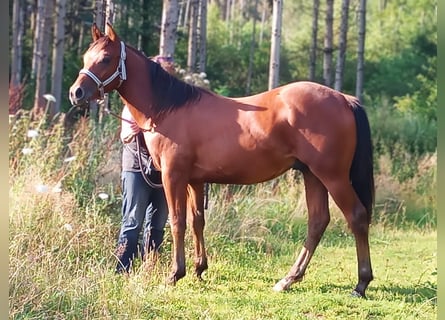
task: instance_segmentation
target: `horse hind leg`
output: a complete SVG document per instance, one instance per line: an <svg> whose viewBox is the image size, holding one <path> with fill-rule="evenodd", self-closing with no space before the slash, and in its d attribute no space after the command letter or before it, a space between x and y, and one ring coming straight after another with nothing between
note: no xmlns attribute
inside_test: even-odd
<svg viewBox="0 0 445 320"><path fill-rule="evenodd" d="M205 225L204 208L204 184L198 184L196 185L189 185L188 190L188 200L187 217L188 223L191 228L194 242L194 257L195 275L202 281L202 273L208 268L203 231Z"/></svg>
<svg viewBox="0 0 445 320"><path fill-rule="evenodd" d="M334 201L343 213L350 228L355 238L357 259L358 263L358 283L352 294L354 296L365 297L365 291L373 278L371 263L369 243L369 222L367 210L360 201L347 176L341 180L340 178L328 180L325 184Z"/></svg>
<svg viewBox="0 0 445 320"><path fill-rule="evenodd" d="M330 217L328 203L328 194L326 188L316 176L310 170L304 170L303 174L306 193L306 199L308 211L308 231L307 238L294 264L285 277L275 284L274 291L281 291L286 290L294 283L302 280L306 269L311 259L330 220Z"/></svg>

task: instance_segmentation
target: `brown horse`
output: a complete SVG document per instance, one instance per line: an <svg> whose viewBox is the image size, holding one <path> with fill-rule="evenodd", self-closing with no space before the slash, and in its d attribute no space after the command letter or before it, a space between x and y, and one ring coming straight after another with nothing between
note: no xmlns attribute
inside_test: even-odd
<svg viewBox="0 0 445 320"><path fill-rule="evenodd" d="M173 284L186 274L184 240L187 219L191 227L195 246L194 256L195 272L199 279L208 266L203 234L204 223L203 188L205 182L228 184L254 184L275 178L291 168L300 170L304 177L308 214L308 234L303 248L288 274L273 287L277 291L288 289L293 282L300 281L329 222L328 192L343 213L356 241L358 268L358 283L352 294L364 297L366 288L373 278L369 251L368 234L374 197L373 162L369 122L365 112L357 99L312 82L295 82L256 95L240 98L227 98L186 83L168 74L160 66L120 40L109 24L104 35L93 25L92 30L93 42L84 55L84 66L70 90L70 99L73 105L83 104L92 99L102 98L104 92L117 90L123 101L129 108L137 123L144 131L144 136L156 167L161 170L169 212L173 241L173 255L172 272L167 280Z"/></svg>

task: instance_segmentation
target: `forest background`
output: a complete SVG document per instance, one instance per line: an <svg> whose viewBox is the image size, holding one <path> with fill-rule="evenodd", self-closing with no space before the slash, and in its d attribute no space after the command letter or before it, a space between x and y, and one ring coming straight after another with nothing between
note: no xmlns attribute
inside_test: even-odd
<svg viewBox="0 0 445 320"><path fill-rule="evenodd" d="M68 89L82 65L82 56L91 41L90 28L93 21L104 25L108 3L112 3L113 26L123 40L152 56L165 53L161 41L165 7L161 1L142 0L114 1L50 1L10 0L10 95L9 108L10 228L9 232L10 274L10 316L15 318L73 313L73 318L94 318L101 306L98 292L87 292L86 301L75 298L87 278L96 283L104 283L100 290L113 290L111 277L105 272L114 262L112 253L120 216L119 156L121 146L118 137L119 121L91 108L90 118L69 111ZM240 96L268 90L272 72L277 72L278 85L300 80L310 80L336 87L347 93L360 96L369 116L373 139L377 194L373 228L409 235L420 233L436 238L437 90L436 80L437 42L437 0L321 1L288 0L282 3L278 67L272 70L270 61L274 54L274 0L224 0L177 2L177 28L174 32L173 55L179 77L226 96ZM228 255L246 246L260 252L270 252L269 244L287 237L300 244L304 237L304 228L288 226L295 216L305 218L304 195L300 181L285 176L279 179L280 188L274 183L248 187L211 186L207 230L208 242ZM429 275L426 289L410 291L420 295L418 304L432 306L425 318L434 314L437 283L433 260L425 272ZM328 232L328 242L349 232L342 225L341 215L333 209L333 226ZM74 274L81 274L70 293L60 281ZM117 94L111 94L109 100L111 110L119 112L121 107ZM95 278L88 273L91 259L97 262L92 265L105 273ZM421 315L417 305L415 311L406 308L406 315ZM361 28L361 13L366 16L365 30ZM62 270L58 275L48 274L47 269ZM50 293L49 289L62 291L64 295ZM288 251L275 247L276 255ZM396 240L377 237L377 242ZM217 253L212 260L218 270ZM142 311L134 311L133 315L147 315ZM119 312L108 305L109 313ZM167 240L165 256L170 254ZM85 317L85 309L92 313ZM337 318L345 315L338 311Z"/></svg>

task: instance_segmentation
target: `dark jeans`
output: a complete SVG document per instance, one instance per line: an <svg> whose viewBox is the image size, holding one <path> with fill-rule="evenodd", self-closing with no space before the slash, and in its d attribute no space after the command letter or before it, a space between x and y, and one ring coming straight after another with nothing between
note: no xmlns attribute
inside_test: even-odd
<svg viewBox="0 0 445 320"><path fill-rule="evenodd" d="M123 192L122 209L122 220L116 254L119 259L116 269L117 272L127 271L128 272L132 262L137 256L139 251L143 259L145 253L154 250L158 250L163 240L164 233L164 229L168 216L168 210L163 189L155 189L150 187L145 181L140 172L122 171L122 188ZM139 245L139 235L143 227L143 234L142 245Z"/></svg>

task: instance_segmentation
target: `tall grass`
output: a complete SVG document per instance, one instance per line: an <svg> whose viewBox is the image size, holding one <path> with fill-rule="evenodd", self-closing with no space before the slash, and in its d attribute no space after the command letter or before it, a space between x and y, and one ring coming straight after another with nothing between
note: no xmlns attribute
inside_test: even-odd
<svg viewBox="0 0 445 320"><path fill-rule="evenodd" d="M94 269L88 269L88 261L96 260L103 263L110 254L116 226L113 222L115 210L108 212L107 208L112 207L115 200L114 186L100 186L96 184L98 174L110 150L109 145L112 141L106 134L108 129L94 130L94 124L88 121L80 121L72 134L68 135L64 128L62 119L50 123L45 119L33 121L28 113L24 112L10 119L10 131L9 154L10 169L9 182L10 188L9 197L10 209L9 213L10 296L13 309L39 308L43 310L57 307L45 306L45 301L54 301L48 297L57 294L63 303L63 293L60 289L73 281L72 275L77 274L84 277ZM106 203L97 197L97 191L103 189L108 191L111 197Z"/></svg>
<svg viewBox="0 0 445 320"><path fill-rule="evenodd" d="M153 301L153 305L142 304L141 300L153 299L147 290L158 291L156 285L162 282L168 272L171 249L171 239L168 232L160 262L151 267L149 274L139 271L148 266L137 263L132 278L115 278L112 271L116 262L113 253L120 221L120 143L118 137L118 121L107 118L100 124L90 120L81 119L72 129L65 129L63 118L33 120L29 114L23 112L9 121L9 171L9 256L10 260L9 283L10 318L43 319L88 319L107 318L130 319L137 315L164 318L165 313L189 309L175 293L160 294L166 303L172 299L177 303L161 312L155 305L162 301ZM296 245L302 243L306 235L306 206L301 175L296 172L289 172L275 180L254 186L242 186L210 185L209 208L206 212L206 236L213 269L209 273L215 292L231 290L224 287L228 273L233 272L240 283L235 290L249 290L243 282L245 274L236 273L264 262L263 268L271 272L276 268L277 256L294 256ZM436 176L436 153L422 155L414 164L413 173L409 178L400 179L394 176L391 157L382 153L378 159L376 208L373 223L376 230L434 230L436 223L435 194ZM354 240L347 229L342 215L331 201L332 222L321 243L327 247L348 249L354 247ZM188 290L201 291L212 284L197 285L188 277L183 282L187 284L182 293L189 296ZM189 265L192 260L191 238L187 235L187 256ZM255 310L249 308L243 318L255 318ZM258 274L248 281L271 281ZM309 308L307 313L316 315L316 311ZM434 283L426 296L431 297ZM268 313L271 306L260 312ZM228 310L220 310L223 315Z"/></svg>
<svg viewBox="0 0 445 320"><path fill-rule="evenodd" d="M369 108L368 113L372 129L376 175L377 202L376 213L380 222L385 222L398 225L436 226L436 217L437 213L436 204L437 196L436 191L437 181L436 172L437 158L437 123L418 115L402 113L384 101L379 108Z"/></svg>

